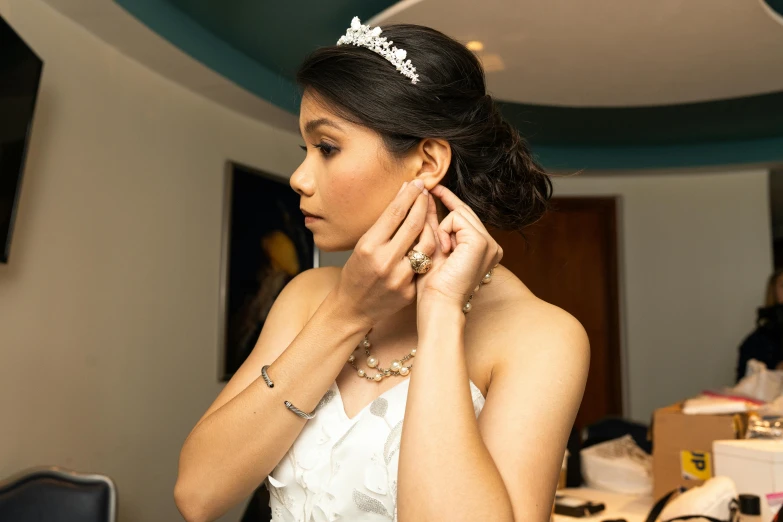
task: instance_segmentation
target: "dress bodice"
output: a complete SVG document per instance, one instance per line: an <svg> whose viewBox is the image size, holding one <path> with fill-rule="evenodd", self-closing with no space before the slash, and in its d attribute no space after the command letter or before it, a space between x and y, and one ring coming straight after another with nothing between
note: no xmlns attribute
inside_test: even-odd
<svg viewBox="0 0 783 522"><path fill-rule="evenodd" d="M273 522L396 521L397 491L397 473L401 434L410 378L406 379L386 391L352 418L347 417L338 386L333 383L316 408L317 416L309 420L287 453L265 481L270 493L270 504ZM471 381L470 386L474 409L477 418L486 400L476 385Z"/></svg>

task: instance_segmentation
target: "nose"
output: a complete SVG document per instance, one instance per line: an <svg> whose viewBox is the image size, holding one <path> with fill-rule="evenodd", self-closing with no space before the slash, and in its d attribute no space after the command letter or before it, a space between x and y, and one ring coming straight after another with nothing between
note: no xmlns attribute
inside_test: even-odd
<svg viewBox="0 0 783 522"><path fill-rule="evenodd" d="M304 160L292 175L290 179L290 187L300 196L304 196L311 197L314 193L314 186L315 188L314 178L308 171L305 165L308 161Z"/></svg>

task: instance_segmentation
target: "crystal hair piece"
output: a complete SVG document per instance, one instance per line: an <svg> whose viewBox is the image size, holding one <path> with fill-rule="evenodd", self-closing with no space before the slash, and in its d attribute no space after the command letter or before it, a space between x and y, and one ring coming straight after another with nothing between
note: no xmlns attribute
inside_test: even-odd
<svg viewBox="0 0 783 522"><path fill-rule="evenodd" d="M416 72L416 68L412 66L411 61L406 59L407 53L405 50L392 47L393 42L384 37L380 36L382 30L379 26L372 29L367 25L363 25L358 17L354 17L351 22L351 26L347 31L345 35L338 40L337 45L345 45L350 44L367 48L378 54L395 66L400 73L410 79L412 84L416 84L419 78Z"/></svg>

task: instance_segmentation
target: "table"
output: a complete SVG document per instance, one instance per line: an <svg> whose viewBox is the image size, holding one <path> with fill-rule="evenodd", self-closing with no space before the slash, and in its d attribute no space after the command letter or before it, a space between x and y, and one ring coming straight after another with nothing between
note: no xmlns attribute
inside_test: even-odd
<svg viewBox="0 0 783 522"><path fill-rule="evenodd" d="M629 522L645 522L646 518L655 502L652 497L643 497L613 493L587 488L570 488L557 491L558 494L580 498L598 503L604 503L606 507L604 511L591 517L576 518L558 515L553 516L554 522L565 522L598 521L618 519L625 519Z"/></svg>

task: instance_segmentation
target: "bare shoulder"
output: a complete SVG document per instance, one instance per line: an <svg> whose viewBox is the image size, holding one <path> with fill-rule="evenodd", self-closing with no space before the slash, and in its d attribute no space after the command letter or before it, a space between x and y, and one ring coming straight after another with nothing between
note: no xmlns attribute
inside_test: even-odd
<svg viewBox="0 0 783 522"><path fill-rule="evenodd" d="M297 275L292 282L296 280L296 284L308 288L312 291L319 293L324 292L328 294L333 288L339 280L342 269L339 267L327 266L325 267L311 268Z"/></svg>
<svg viewBox="0 0 783 522"><path fill-rule="evenodd" d="M201 419L199 423L240 393L256 380L263 366L276 360L292 342L339 279L340 269L330 268L309 269L295 276L283 289L270 310L254 348ZM316 305L315 299L320 299Z"/></svg>
<svg viewBox="0 0 783 522"><path fill-rule="evenodd" d="M296 294L297 301L301 303L305 303L308 309L308 320L314 313L327 296L335 287L339 281L342 268L329 266L309 269L297 275L289 284L286 288L292 293Z"/></svg>
<svg viewBox="0 0 783 522"><path fill-rule="evenodd" d="M494 286L491 293L487 292L487 304L482 327L482 337L491 349L493 373L508 367L519 368L520 364L540 367L560 366L566 363L573 366L574 371L585 371L589 365L590 350L588 338L584 328L576 318L564 310L537 297L513 273L501 266L496 271L493 281L487 288Z"/></svg>

